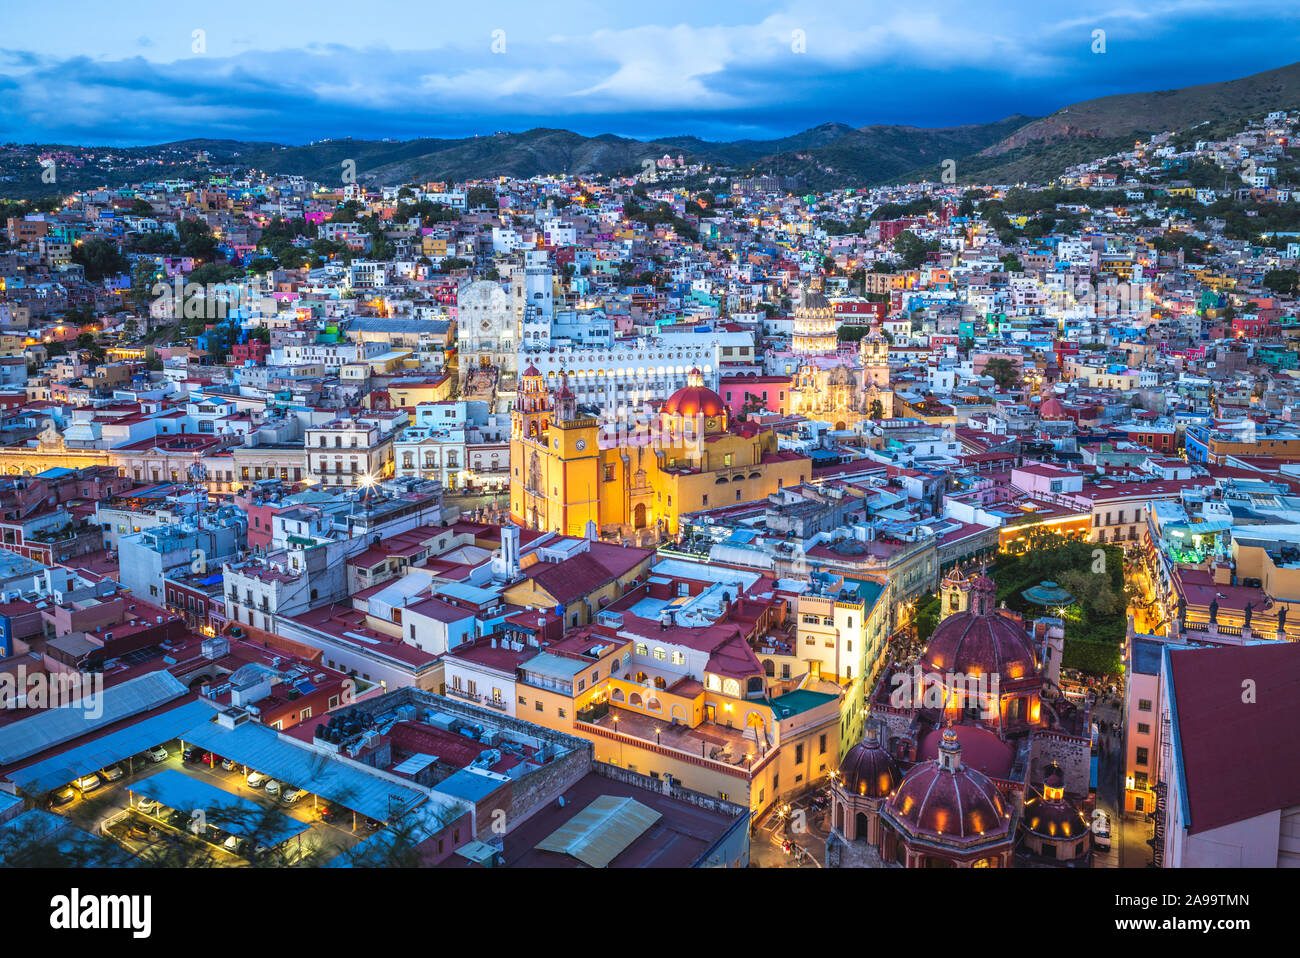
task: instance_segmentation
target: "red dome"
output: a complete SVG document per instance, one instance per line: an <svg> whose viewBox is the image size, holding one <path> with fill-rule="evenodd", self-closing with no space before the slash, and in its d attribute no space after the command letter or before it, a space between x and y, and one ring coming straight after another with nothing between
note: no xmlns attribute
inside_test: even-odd
<svg viewBox="0 0 1300 958"><path fill-rule="evenodd" d="M535 365L530 363L530 364L524 371L522 375L525 377L533 378L542 376L542 374Z"/></svg>
<svg viewBox="0 0 1300 958"><path fill-rule="evenodd" d="M969 611L953 614L940 622L931 637L921 661L921 667L927 671L957 673L969 676L997 675L1003 679L1021 679L1037 673L1036 658L1027 636L1016 623L993 608L996 595L996 584L986 575L982 573L971 581Z"/></svg>
<svg viewBox="0 0 1300 958"><path fill-rule="evenodd" d="M982 773L960 762L961 748L952 729L947 729L938 759L919 764L910 771L886 805L893 818L911 832L941 835L954 839L973 839L981 835L1005 831L1009 823L1005 801L992 781Z"/></svg>
<svg viewBox="0 0 1300 958"><path fill-rule="evenodd" d="M1089 832L1089 826L1084 814L1066 799L1049 800L1036 796L1025 803L1021 819L1027 831L1047 840L1077 839L1084 838Z"/></svg>
<svg viewBox="0 0 1300 958"><path fill-rule="evenodd" d="M850 749L841 763L839 771L842 778L842 787L847 793L872 798L882 798L888 796L897 786L901 777L896 764L880 743L878 731L871 727L862 741Z"/></svg>
<svg viewBox="0 0 1300 958"><path fill-rule="evenodd" d="M1068 418L1064 404L1054 398L1049 398L1040 405L1039 412L1040 419L1061 419Z"/></svg>
<svg viewBox="0 0 1300 958"><path fill-rule="evenodd" d="M922 669L938 672L952 672L978 676L996 674L1002 679L1019 679L1035 674L1037 669L1035 656L1020 628L1011 620L995 612L988 614L966 612L953 615L941 622L933 634L922 658Z"/></svg>
<svg viewBox="0 0 1300 958"><path fill-rule="evenodd" d="M663 413L688 417L703 416L707 418L725 415L726 408L720 396L712 390L703 386L688 386L678 390L667 400L662 408Z"/></svg>

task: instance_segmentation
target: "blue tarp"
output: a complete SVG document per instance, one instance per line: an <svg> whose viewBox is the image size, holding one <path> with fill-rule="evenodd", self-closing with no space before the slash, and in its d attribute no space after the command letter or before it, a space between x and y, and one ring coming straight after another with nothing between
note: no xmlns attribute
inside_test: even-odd
<svg viewBox="0 0 1300 958"><path fill-rule="evenodd" d="M227 833L256 839L268 846L277 845L308 830L308 824L274 811L268 811L262 806L177 770L168 769L126 785L129 791L155 800L168 808L190 813L202 809L209 823Z"/></svg>
<svg viewBox="0 0 1300 958"><path fill-rule="evenodd" d="M209 720L216 714L214 709L203 700L192 700L169 710L99 737L44 760L9 773L8 778L19 789L29 794L39 794L69 783L83 775L90 774L161 743L170 741L202 721Z"/></svg>

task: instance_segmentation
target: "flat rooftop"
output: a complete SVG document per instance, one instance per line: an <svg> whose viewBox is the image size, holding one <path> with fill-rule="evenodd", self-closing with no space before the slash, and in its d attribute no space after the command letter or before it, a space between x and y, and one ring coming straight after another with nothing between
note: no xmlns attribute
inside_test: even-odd
<svg viewBox="0 0 1300 958"><path fill-rule="evenodd" d="M578 815L599 797L631 798L659 814L659 818L608 863L610 868L678 868L691 866L734 825L734 819L719 811L713 811L655 792L590 772L564 793L564 807L554 800L504 837L505 867L538 868L587 867L576 858L564 853L539 850L536 846ZM454 856L446 862L449 867L464 867L464 860Z"/></svg>

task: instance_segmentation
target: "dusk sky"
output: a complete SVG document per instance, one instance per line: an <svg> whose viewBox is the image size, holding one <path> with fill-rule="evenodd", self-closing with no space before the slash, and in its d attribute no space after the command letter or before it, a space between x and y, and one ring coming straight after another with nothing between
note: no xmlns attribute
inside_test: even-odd
<svg viewBox="0 0 1300 958"><path fill-rule="evenodd" d="M235 0L217 6L140 0L127 8L100 0L7 4L0 54L0 140L122 145L203 136L299 143L325 137L457 136L546 126L641 137L690 133L712 139L778 137L827 122L939 126L990 121L1016 113L1039 115L1090 97L1230 79L1300 61L1300 4L1293 2L1082 2L1070 7L1040 2L905 3L852 1L716 3L711 0L662 0L656 3L556 2L439 3L378 0L283 5ZM1092 52L1096 29L1105 30L1105 53ZM193 52L199 29L204 53Z"/></svg>

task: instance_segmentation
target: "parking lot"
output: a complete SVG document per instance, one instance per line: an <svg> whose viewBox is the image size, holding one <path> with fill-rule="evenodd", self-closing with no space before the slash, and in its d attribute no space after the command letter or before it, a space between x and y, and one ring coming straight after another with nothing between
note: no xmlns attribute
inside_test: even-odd
<svg viewBox="0 0 1300 958"><path fill-rule="evenodd" d="M159 763L140 756L118 763L122 776L85 792L73 787L73 801L51 808L92 834L104 834L104 823L112 818L118 827L110 827L108 834L133 851L140 851L152 841L184 839L185 823L178 830L166 819L155 819L134 810L124 815L132 805L132 785L170 768L231 795L310 826L306 832L285 842L288 861L315 853L323 861L349 849L374 832L360 815L353 830L353 813L338 808L336 821L325 821L321 815L330 805L309 792L293 804L286 804L267 792L266 787L254 788L246 784L246 769L237 765L231 770L222 769L219 756L210 763L182 762L182 749L177 741L164 743L169 755ZM217 846L210 846L217 864L230 865L246 864L246 860ZM221 818L221 810L204 810L214 821ZM176 810L191 813L192 809Z"/></svg>

